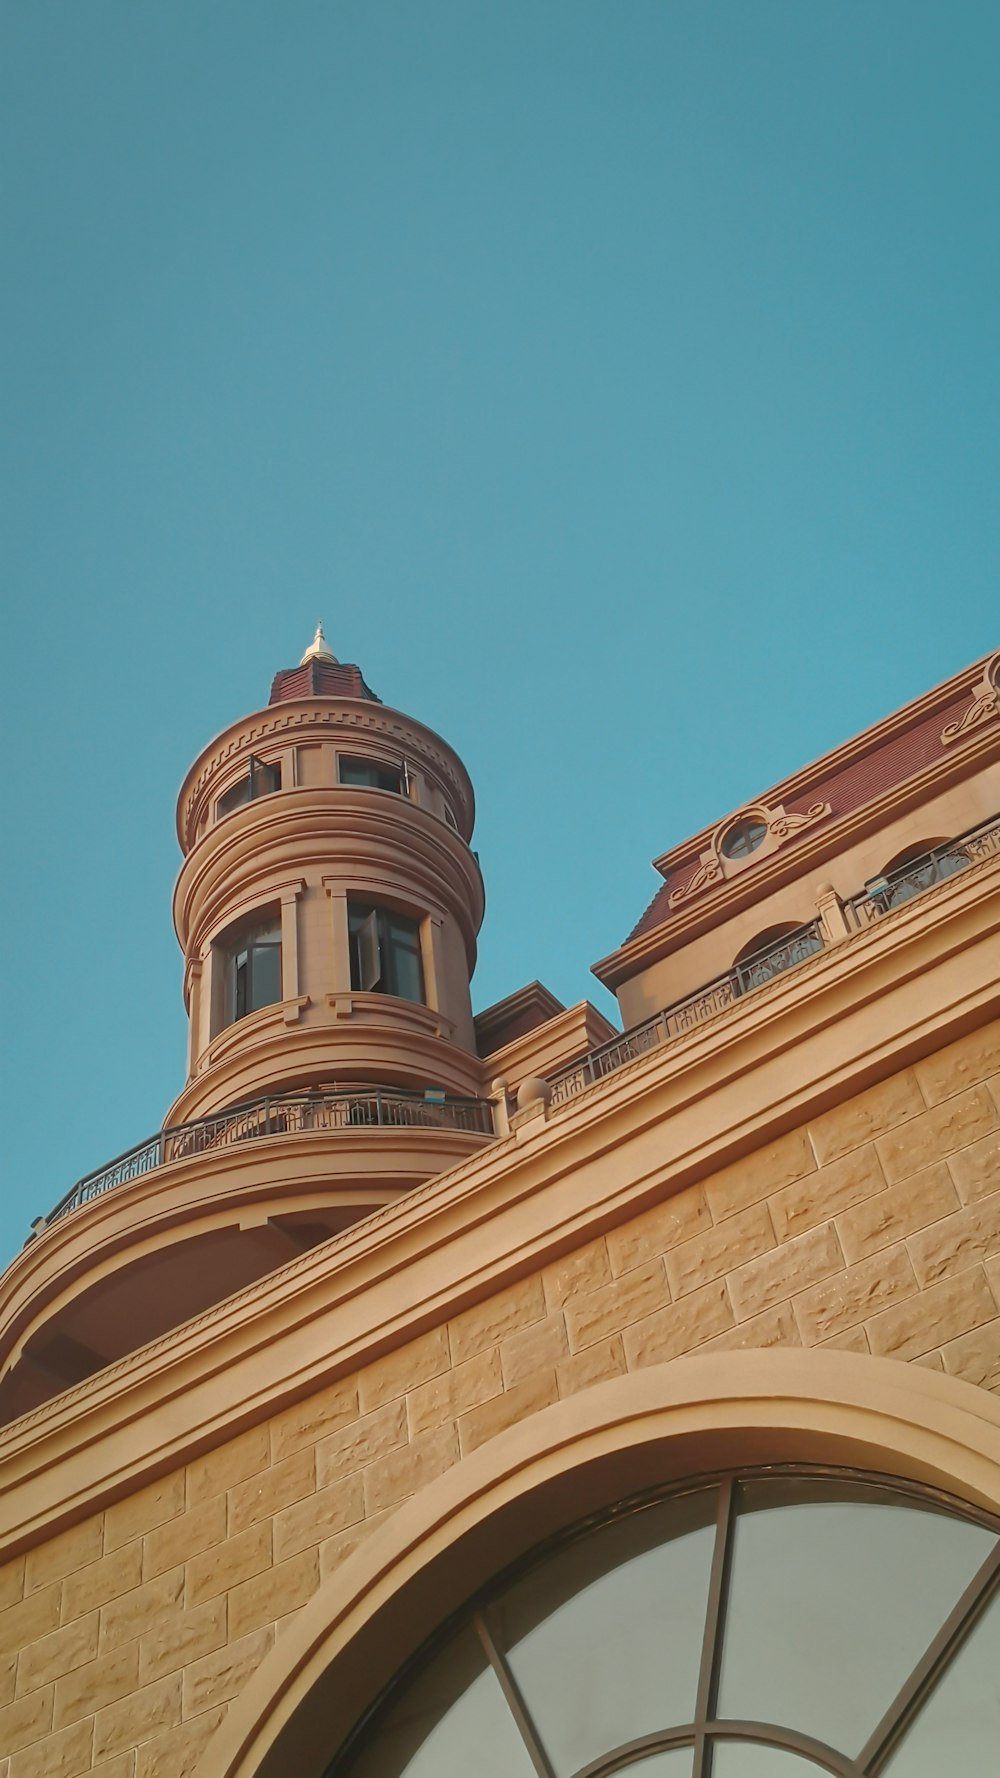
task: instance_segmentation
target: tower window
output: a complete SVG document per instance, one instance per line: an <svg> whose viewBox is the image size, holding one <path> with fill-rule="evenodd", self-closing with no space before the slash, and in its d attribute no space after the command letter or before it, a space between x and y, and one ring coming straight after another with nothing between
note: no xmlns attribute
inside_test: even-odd
<svg viewBox="0 0 1000 1778"><path fill-rule="evenodd" d="M396 767L374 760L340 756L338 763L340 783L344 785L376 788L398 794L406 794L406 776L404 767Z"/></svg>
<svg viewBox="0 0 1000 1778"><path fill-rule="evenodd" d="M249 929L245 928L224 945L225 975L224 1025L228 1025L254 1011L280 1001L282 992L281 967L281 924L273 917Z"/></svg>
<svg viewBox="0 0 1000 1778"><path fill-rule="evenodd" d="M259 797L279 791L281 787L281 764L267 764L251 755L247 774L236 782L219 800L216 806L217 818L222 818L247 803Z"/></svg>
<svg viewBox="0 0 1000 1778"><path fill-rule="evenodd" d="M731 859L740 859L750 856L763 842L768 832L766 823L757 818L747 818L736 823L728 829L721 842L721 849L724 855Z"/></svg>
<svg viewBox="0 0 1000 1778"><path fill-rule="evenodd" d="M387 908L351 903L348 907L352 987L355 991L382 993L421 1003L425 1001L418 922Z"/></svg>

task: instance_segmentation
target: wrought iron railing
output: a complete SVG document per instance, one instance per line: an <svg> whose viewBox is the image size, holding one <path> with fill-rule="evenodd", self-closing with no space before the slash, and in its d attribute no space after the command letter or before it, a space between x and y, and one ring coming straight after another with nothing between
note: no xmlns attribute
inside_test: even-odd
<svg viewBox="0 0 1000 1778"><path fill-rule="evenodd" d="M1000 854L1000 817L994 817L946 843L908 860L902 865L866 883L864 890L847 901L845 907L858 928L868 927L922 893L984 859Z"/></svg>
<svg viewBox="0 0 1000 1778"><path fill-rule="evenodd" d="M296 1095L266 1096L208 1117L165 1129L79 1181L43 1221L47 1225L94 1198L171 1161L216 1150L229 1144L275 1135L369 1127L448 1129L486 1135L494 1134L490 1103L477 1099L438 1097L379 1087L347 1089L323 1089Z"/></svg>
<svg viewBox="0 0 1000 1778"><path fill-rule="evenodd" d="M667 1007L647 1021L549 1077L550 1104L557 1105L626 1064L708 1021L739 998L821 950L823 943L818 919L748 957L695 993Z"/></svg>

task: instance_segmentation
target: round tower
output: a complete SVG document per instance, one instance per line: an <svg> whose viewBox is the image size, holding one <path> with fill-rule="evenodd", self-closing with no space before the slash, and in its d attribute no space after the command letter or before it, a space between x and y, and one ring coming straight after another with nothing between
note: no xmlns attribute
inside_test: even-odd
<svg viewBox="0 0 1000 1778"><path fill-rule="evenodd" d="M171 1124L211 1114L265 1092L278 1094L355 1083L464 1095L478 1093L482 1071L475 1050L469 985L485 903L479 865L469 846L475 813L472 786L458 755L432 730L379 702L357 667L337 662L319 627L299 666L276 674L267 708L232 725L200 754L184 780L178 803L178 835L185 858L174 897L174 919L185 958L185 996L190 1022L189 1076L167 1119Z"/></svg>
<svg viewBox="0 0 1000 1778"><path fill-rule="evenodd" d="M182 785L176 818L184 860L173 899L190 1024L188 1078L158 1134L79 1182L44 1220L0 1282L0 1424L238 1293L322 1242L350 1237L351 1225L459 1162L493 1139L493 1124L474 1038L469 987L484 904L479 863L470 848L474 809L471 783L457 755L432 730L379 702L357 667L337 662L319 629L298 666L276 674L267 707L232 725L200 754Z"/></svg>

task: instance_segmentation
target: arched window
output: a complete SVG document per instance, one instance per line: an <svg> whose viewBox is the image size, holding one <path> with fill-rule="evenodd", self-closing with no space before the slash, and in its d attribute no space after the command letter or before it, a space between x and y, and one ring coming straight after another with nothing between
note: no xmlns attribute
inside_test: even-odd
<svg viewBox="0 0 1000 1778"><path fill-rule="evenodd" d="M735 860L746 858L760 847L767 835L767 822L755 816L739 820L729 827L721 839L720 848L726 857Z"/></svg>
<svg viewBox="0 0 1000 1778"><path fill-rule="evenodd" d="M225 935L219 945L223 970L223 987L221 1028L265 1006L280 1002L282 995L281 944L280 913L276 910L272 913L259 916L253 924L242 924Z"/></svg>
<svg viewBox="0 0 1000 1778"><path fill-rule="evenodd" d="M545 1545L485 1589L408 1665L328 1767L327 1778L608 1778L802 1778L825 1772L848 1778L936 1778L951 1770L977 1774L994 1771L1000 1726L1000 1524L937 1496L857 1475L773 1469L696 1483L630 1501Z"/></svg>
<svg viewBox="0 0 1000 1778"><path fill-rule="evenodd" d="M946 839L935 839L907 848L885 864L877 883L886 885L872 890L886 909L900 906L929 888L968 867L970 860L966 852Z"/></svg>
<svg viewBox="0 0 1000 1778"><path fill-rule="evenodd" d="M741 994L763 985L777 975L796 965L823 948L815 922L805 927L787 923L770 927L758 935L738 953L733 965L734 989Z"/></svg>

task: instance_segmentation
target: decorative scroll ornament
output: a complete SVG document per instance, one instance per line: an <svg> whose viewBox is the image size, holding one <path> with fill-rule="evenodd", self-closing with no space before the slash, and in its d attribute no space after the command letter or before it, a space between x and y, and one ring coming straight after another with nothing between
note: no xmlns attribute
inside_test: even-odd
<svg viewBox="0 0 1000 1778"><path fill-rule="evenodd" d="M674 908L722 881L730 879L761 858L774 852L799 833L831 815L832 811L829 801L821 800L813 803L804 812L786 811L782 804L770 809L765 805L756 805L739 816L728 818L715 832L711 848L701 854L698 865L689 881L672 892L668 898L668 907ZM759 821L767 830L762 842L747 856L736 858L728 857L723 850L724 837L742 821Z"/></svg>
<svg viewBox="0 0 1000 1778"><path fill-rule="evenodd" d="M1000 677L1000 655L989 664L972 703L967 707L962 716L946 725L940 735L941 744L946 746L966 736L1000 714L1000 693L997 688L997 682Z"/></svg>
<svg viewBox="0 0 1000 1778"><path fill-rule="evenodd" d="M818 801L810 806L804 813L786 812L782 809L778 810L769 821L769 831L776 839L783 840L831 814L831 805L826 801Z"/></svg>

